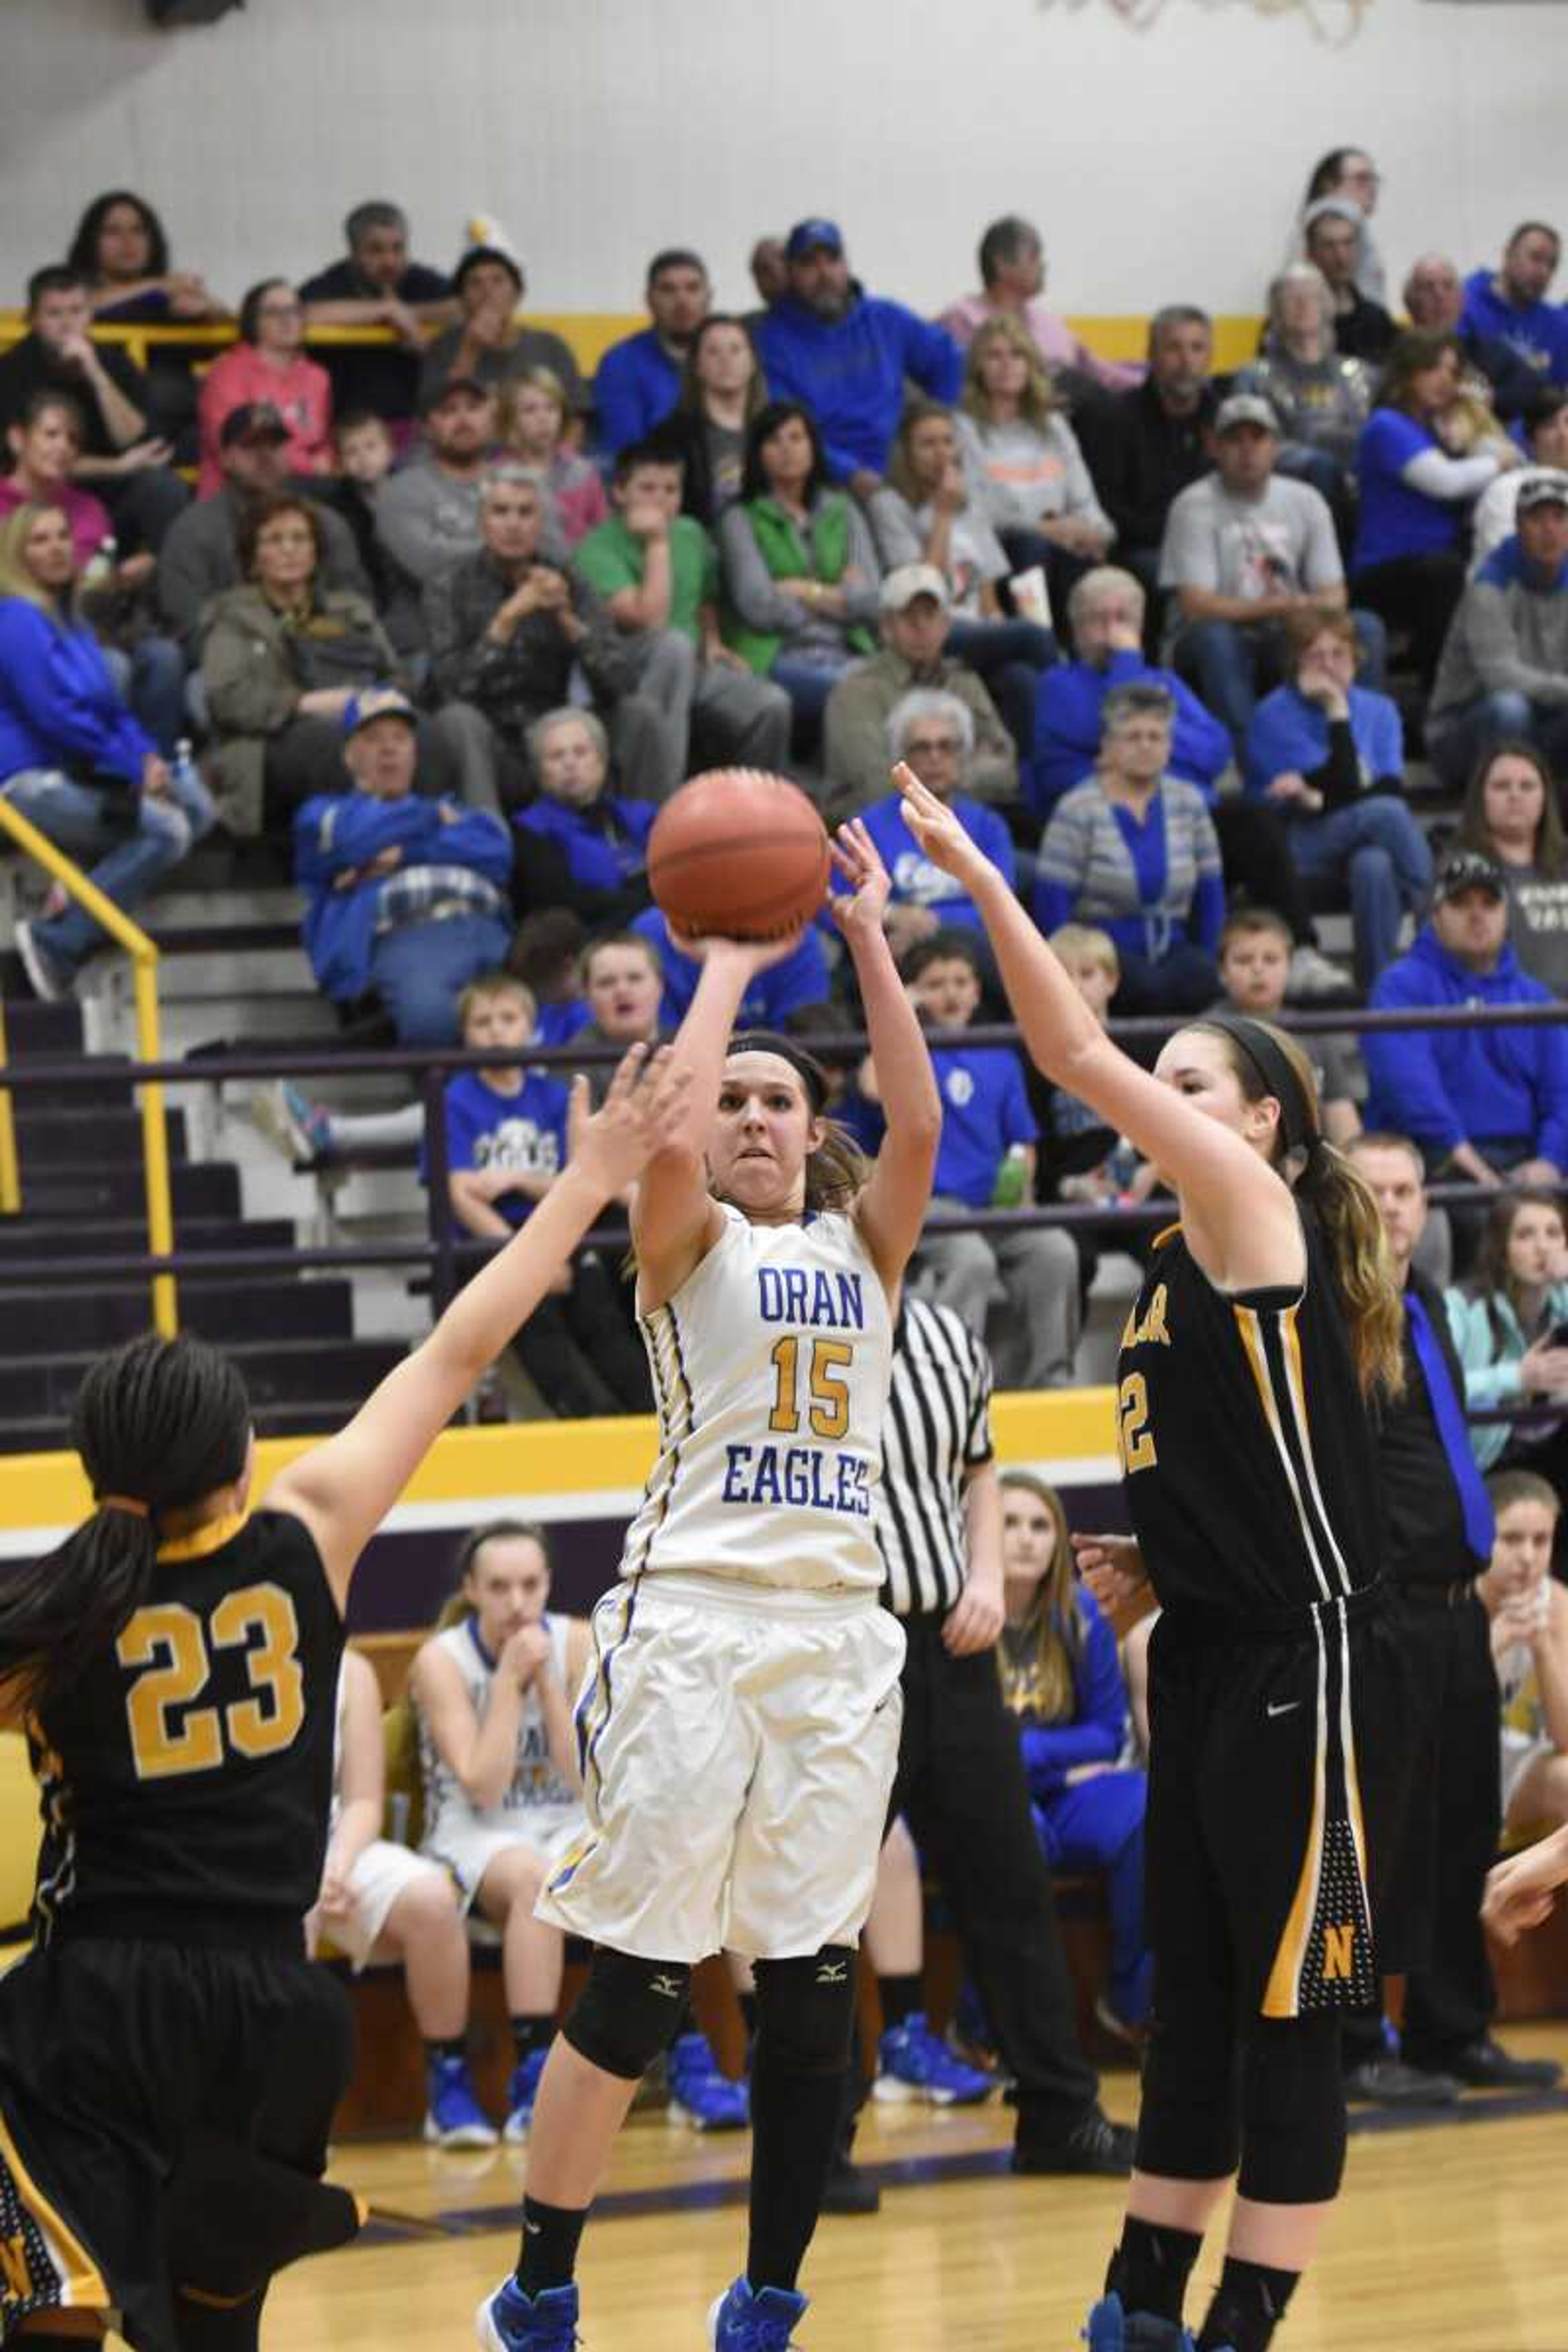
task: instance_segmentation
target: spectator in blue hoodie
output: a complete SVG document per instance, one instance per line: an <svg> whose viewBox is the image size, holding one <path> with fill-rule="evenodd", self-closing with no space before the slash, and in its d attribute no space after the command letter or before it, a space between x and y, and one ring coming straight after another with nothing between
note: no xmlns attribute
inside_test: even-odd
<svg viewBox="0 0 1568 2352"><path fill-rule="evenodd" d="M1246 792L1283 811L1293 863L1303 876L1349 886L1358 985L1369 990L1395 952L1404 915L1418 909L1431 884L1432 862L1426 837L1404 799L1404 739L1397 708L1388 696L1355 686L1359 643L1350 616L1332 613L1293 617L1287 625L1289 677L1259 704L1248 730L1245 753Z"/></svg>
<svg viewBox="0 0 1568 2352"><path fill-rule="evenodd" d="M74 613L75 563L70 522L62 509L24 504L0 526L0 793L64 852L89 868L89 878L117 906L129 909L212 825L213 805L193 766L166 764L151 738L127 709L92 632ZM46 919L16 925L16 946L36 994L47 1002L65 995L82 963L110 942L97 922L73 903Z"/></svg>
<svg viewBox="0 0 1568 2352"><path fill-rule="evenodd" d="M1462 326L1506 343L1543 379L1568 383L1568 311L1545 299L1561 257L1561 238L1553 226L1529 220L1515 229L1508 240L1499 270L1478 268L1466 280Z"/></svg>
<svg viewBox="0 0 1568 2352"><path fill-rule="evenodd" d="M1410 1137L1424 1155L1429 1173L1495 1189L1506 1175L1521 1185L1556 1185L1568 1163L1568 1028L1549 1026L1367 1032L1363 1040L1370 1083L1367 1126ZM1490 860L1469 850L1451 854L1437 874L1430 916L1408 953L1385 970L1370 997L1373 1009L1552 1003L1551 992L1523 972L1507 942L1508 904L1504 877Z"/></svg>
<svg viewBox="0 0 1568 2352"><path fill-rule="evenodd" d="M469 981L503 964L512 937L507 892L513 855L508 827L497 814L414 793L416 717L411 704L394 689L357 696L345 710L343 759L355 786L350 793L316 794L299 810L294 820L295 876L305 896L304 940L319 986L336 1003L352 1003L374 991L391 1015L399 1043L410 1046L449 1045L459 1035L458 998Z"/></svg>
<svg viewBox="0 0 1568 2352"><path fill-rule="evenodd" d="M831 220L811 218L796 223L785 244L790 289L764 315L756 332L759 350L773 397L797 399L812 409L820 427L829 471L860 498L879 488L904 404L907 379L932 399L953 404L962 389L964 353L946 332L893 300L867 295L851 276L841 231Z"/></svg>
<svg viewBox="0 0 1568 2352"><path fill-rule="evenodd" d="M647 844L658 810L654 802L625 797L608 791L608 739L602 722L589 710L563 706L542 717L529 730L528 749L541 794L515 821L521 836L518 877L519 897L526 907L567 907L594 929L622 926L647 904Z"/></svg>
<svg viewBox="0 0 1568 2352"><path fill-rule="evenodd" d="M598 439L613 457L627 445L644 441L674 409L680 393L686 359L695 332L711 306L711 289L704 263L693 251L670 247L656 254L648 267L645 296L653 325L610 347L601 358L595 379L594 394Z"/></svg>

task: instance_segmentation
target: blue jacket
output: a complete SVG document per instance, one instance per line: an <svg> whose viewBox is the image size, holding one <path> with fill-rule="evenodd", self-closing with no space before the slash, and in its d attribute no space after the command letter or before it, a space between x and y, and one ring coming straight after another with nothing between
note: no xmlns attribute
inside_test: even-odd
<svg viewBox="0 0 1568 2352"><path fill-rule="evenodd" d="M1082 1641L1074 1668L1075 1706L1071 1722L1047 1725L1026 1722L1019 1737L1031 1796L1037 1803L1061 1790L1068 1770L1085 1763L1117 1760L1126 1736L1127 1701L1113 1631L1090 1594L1080 1587L1072 1597L1082 1619Z"/></svg>
<svg viewBox="0 0 1568 2352"><path fill-rule="evenodd" d="M370 988L380 895L387 877L337 890L331 886L337 874L364 866L389 846L401 849L400 871L424 866L467 866L504 892L512 866L512 845L503 820L487 812L463 809L447 823L441 814L456 804L411 794L391 802L357 791L314 796L297 812L294 822L295 879L307 898L302 936L318 983L332 999L351 1002Z"/></svg>
<svg viewBox="0 0 1568 2352"><path fill-rule="evenodd" d="M1568 558L1560 567L1554 579L1549 582L1528 569L1519 538L1516 532L1500 541L1479 568L1474 580L1503 589L1521 584L1541 594L1568 593Z"/></svg>
<svg viewBox="0 0 1568 2352"><path fill-rule="evenodd" d="M1362 1045L1371 1083L1365 1125L1407 1135L1435 1157L1444 1157L1464 1140L1484 1151L1489 1139L1531 1138L1534 1155L1568 1167L1568 1029L1551 1027L1365 1033ZM1525 974L1507 945L1493 973L1479 976L1447 954L1428 924L1422 927L1409 952L1384 970L1369 999L1373 1009L1552 1003L1552 992Z"/></svg>
<svg viewBox="0 0 1568 2352"><path fill-rule="evenodd" d="M811 408L817 421L831 474L841 479L861 467L883 474L904 404L906 377L936 401L955 402L962 386L964 353L942 328L928 323L896 301L860 294L839 321L827 321L788 296L771 308L759 326L756 339L773 397L796 399Z"/></svg>
<svg viewBox="0 0 1568 2352"><path fill-rule="evenodd" d="M60 625L24 597L0 598L0 781L26 770L62 770L79 776L91 770L140 787L143 763L156 747L124 706L96 639L86 624Z"/></svg>
<svg viewBox="0 0 1568 2352"><path fill-rule="evenodd" d="M617 893L646 871L646 843L658 811L653 803L606 795L591 809L578 808L542 795L514 820L521 831L550 840L563 852L573 882L584 888Z"/></svg>
<svg viewBox="0 0 1568 2352"><path fill-rule="evenodd" d="M1288 683L1274 689L1257 707L1247 735L1244 756L1245 792L1249 798L1262 798L1274 777L1291 772L1308 774L1323 765L1330 756L1329 728L1326 713ZM1348 694L1351 732L1366 785L1384 777L1401 778L1404 767L1403 732L1397 706L1385 694L1352 686Z"/></svg>
<svg viewBox="0 0 1568 2352"><path fill-rule="evenodd" d="M647 437L675 406L680 385L680 372L666 352L655 329L650 327L612 346L601 358L594 381L594 398L599 441L614 456L626 446Z"/></svg>
<svg viewBox="0 0 1568 2352"><path fill-rule="evenodd" d="M903 819L900 796L895 793L864 809L861 817L892 879L892 901L930 907L942 925L954 924L975 929L982 928L978 909L958 883L926 858ZM1012 889L1016 887L1016 856L1007 826L996 811L963 795L954 795L949 805L965 832L1003 875ZM836 871L831 879L836 893L847 887Z"/></svg>
<svg viewBox="0 0 1568 2352"><path fill-rule="evenodd" d="M780 1029L791 1014L805 1006L826 1002L830 990L828 968L822 941L815 929L807 929L799 947L781 962L760 972L752 982L737 1012L736 1027L759 1026ZM702 966L675 944L662 913L656 907L637 917L630 929L656 944L665 978L660 1019L665 1027L674 1029L683 1020L694 995Z"/></svg>
<svg viewBox="0 0 1568 2352"><path fill-rule="evenodd" d="M1465 282L1465 300L1460 327L1499 340L1521 357L1536 371L1539 382L1568 383L1568 311L1557 304L1540 300L1521 310L1506 301L1495 289L1493 269L1483 268L1473 271Z"/></svg>
<svg viewBox="0 0 1568 2352"><path fill-rule="evenodd" d="M1036 695L1034 744L1021 778L1024 799L1043 825L1062 796L1095 771L1100 740L1100 711L1105 696L1114 688L1132 683L1160 686L1176 700L1176 712L1168 772L1195 785L1213 805L1218 779L1233 756L1229 732L1175 673L1149 665L1138 650L1112 652L1103 670L1079 661L1061 663L1041 675Z"/></svg>

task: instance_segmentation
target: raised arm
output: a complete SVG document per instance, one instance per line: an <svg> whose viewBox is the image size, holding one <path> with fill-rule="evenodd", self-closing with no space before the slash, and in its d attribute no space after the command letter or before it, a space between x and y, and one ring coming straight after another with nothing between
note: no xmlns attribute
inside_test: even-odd
<svg viewBox="0 0 1568 2352"><path fill-rule="evenodd" d="M522 1231L478 1274L444 1314L426 1340L384 1381L343 1431L288 1465L271 1484L269 1504L300 1517L312 1531L336 1595L343 1601L359 1554L473 1385L530 1317L605 1202L621 1192L672 1138L683 1122L688 1078L674 1068L668 1048L647 1060L647 1048L635 1045L621 1063L603 1108L584 1124L578 1151Z"/></svg>
<svg viewBox="0 0 1568 2352"><path fill-rule="evenodd" d="M1133 1063L1105 1034L994 866L971 841L954 816L902 764L893 772L903 794L904 817L928 858L961 881L982 916L1008 997L1031 1056L1043 1074L1098 1111L1108 1127L1128 1137L1181 1192L1184 1230L1195 1258L1218 1287L1235 1289L1298 1283L1305 1263L1297 1212L1285 1183L1246 1142Z"/></svg>
<svg viewBox="0 0 1568 2352"><path fill-rule="evenodd" d="M832 847L836 867L852 888L831 901L834 917L847 941L860 992L886 1132L873 1171L855 1207L856 1221L885 1287L893 1294L919 1238L929 1206L942 1127L942 1106L923 1033L899 976L882 924L891 882L865 824L856 819L840 828Z"/></svg>
<svg viewBox="0 0 1568 2352"><path fill-rule="evenodd" d="M803 934L797 929L778 941L751 942L717 938L676 942L703 963L697 988L670 1050L672 1068L688 1087L687 1113L679 1131L649 1162L637 1189L630 1215L640 1303L649 1310L663 1304L681 1285L713 1245L722 1229L722 1213L708 1190L706 1154L715 1121L724 1063L740 1006L755 974L795 951Z"/></svg>

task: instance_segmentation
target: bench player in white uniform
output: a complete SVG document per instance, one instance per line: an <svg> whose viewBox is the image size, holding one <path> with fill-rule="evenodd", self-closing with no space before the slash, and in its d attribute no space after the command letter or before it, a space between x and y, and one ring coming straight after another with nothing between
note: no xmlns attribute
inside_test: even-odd
<svg viewBox="0 0 1568 2352"><path fill-rule="evenodd" d="M429 2080L425 2138L449 2148L495 2146L500 2136L477 2100L464 2050L470 1989L469 1951L457 1888L450 1872L381 1835L385 1803L385 1764L380 1693L374 1669L362 1654L345 1651L339 1683L332 1802L328 1844L318 1901L307 1922L307 1942L312 1954L322 1937L350 1958L357 1974L371 1961L402 1960L409 2002L424 2043Z"/></svg>
<svg viewBox="0 0 1568 2352"><path fill-rule="evenodd" d="M853 2015L856 1940L870 1904L898 1744L902 1633L878 1600L881 1571L870 1513L890 1370L891 1310L928 1202L942 1112L925 1045L881 931L889 877L858 824L841 833L836 854L853 891L834 903L859 983L888 1118L887 1139L872 1172L823 1117L822 1073L783 1038L731 1036L742 996L756 973L798 943L706 942L699 988L675 1045L675 1067L692 1071L690 1136L651 1163L632 1203L638 1307L659 1402L661 1450L626 1548L622 1582L594 1612L595 1668L576 1709L589 1835L550 1881L540 1912L597 1946L587 1986L552 2048L534 2112L519 2270L479 2308L479 2330L490 2352L564 2352L576 2339L576 2242L637 2079L673 2031L694 1962L726 1946L754 1960L758 2024L752 2078L753 2158L748 2268L710 2312L709 2343L762 2352L783 2347L805 2304L795 2288L831 2162Z"/></svg>
<svg viewBox="0 0 1568 2352"><path fill-rule="evenodd" d="M561 1931L534 1917L534 1904L556 1861L582 1832L581 1781L571 1720L572 1695L587 1661L587 1625L547 1613L551 1569L544 1530L531 1523L506 1519L474 1529L459 1552L459 1587L471 1606L462 1620L427 1639L414 1659L409 1689L417 1721L424 1799L423 1853L449 1871L463 1903L502 1929L502 1970L515 2046L505 2137L514 2142L525 2137L559 2003L563 1955Z"/></svg>

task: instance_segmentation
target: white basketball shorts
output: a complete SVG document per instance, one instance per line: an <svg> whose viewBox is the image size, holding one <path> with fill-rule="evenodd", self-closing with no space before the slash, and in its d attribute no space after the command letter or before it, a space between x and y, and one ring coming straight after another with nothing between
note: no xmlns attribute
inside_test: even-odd
<svg viewBox="0 0 1568 2352"><path fill-rule="evenodd" d="M827 1943L854 1945L869 1909L899 1751L904 1632L873 1597L736 1587L719 1579L658 1573L614 1588L594 1612L595 1655L575 1711L588 1828L541 1895L536 1916L583 1937L632 1956L691 1963L723 1948L757 1959L808 1956Z"/></svg>

